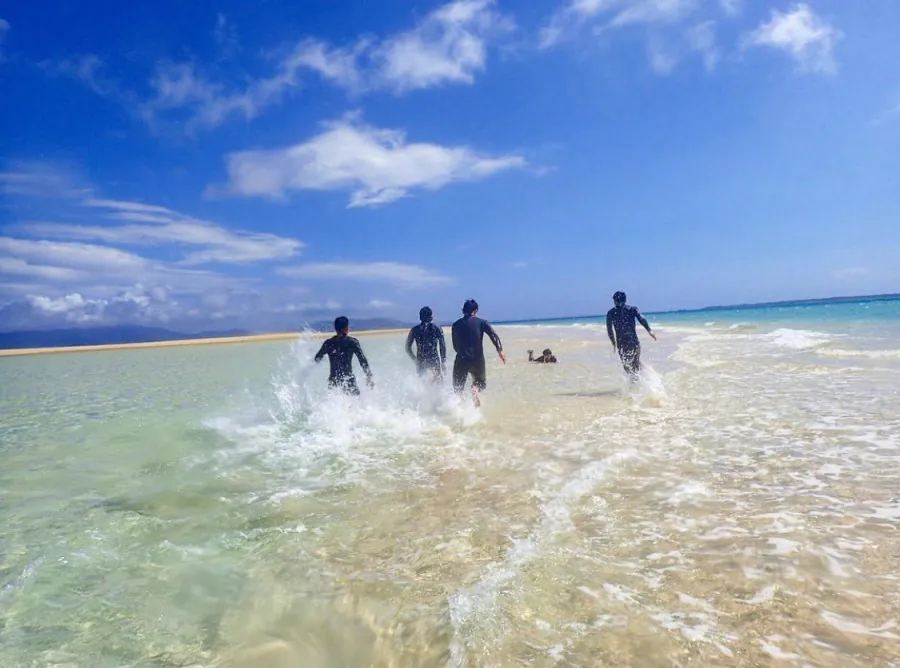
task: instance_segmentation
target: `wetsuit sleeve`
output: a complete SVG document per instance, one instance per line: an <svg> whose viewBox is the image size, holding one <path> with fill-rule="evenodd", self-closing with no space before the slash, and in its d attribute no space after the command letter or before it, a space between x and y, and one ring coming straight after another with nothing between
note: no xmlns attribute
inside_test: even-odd
<svg viewBox="0 0 900 668"><path fill-rule="evenodd" d="M451 330L452 341L453 349L458 355L460 351L460 344L458 332L456 326L453 326Z"/></svg>
<svg viewBox="0 0 900 668"><path fill-rule="evenodd" d="M414 339L414 329L410 329L406 342L405 346L405 350L408 356L415 361L416 358L412 351L412 346Z"/></svg>
<svg viewBox="0 0 900 668"><path fill-rule="evenodd" d="M372 378L372 374L366 357L364 353L358 340L354 342L354 352L358 358L361 366L368 378Z"/></svg>
<svg viewBox="0 0 900 668"><path fill-rule="evenodd" d="M650 325L646 319L636 307L635 314L637 319L644 328L649 332L651 331Z"/></svg>
<svg viewBox="0 0 900 668"><path fill-rule="evenodd" d="M613 317L611 312L607 312L606 324L608 336L613 345L616 345L616 343L613 326Z"/></svg>
<svg viewBox="0 0 900 668"><path fill-rule="evenodd" d="M445 339L444 334L442 328L438 327L437 331L441 362L444 363L446 362L447 353Z"/></svg>
<svg viewBox="0 0 900 668"><path fill-rule="evenodd" d="M485 321L484 320L483 329L490 339L495 347L498 353L502 352L502 344L499 337L494 330L492 326L489 322Z"/></svg>
<svg viewBox="0 0 900 668"><path fill-rule="evenodd" d="M320 362L327 352L328 343L327 339L322 345L320 349L316 355L315 354L314 360L316 363Z"/></svg>

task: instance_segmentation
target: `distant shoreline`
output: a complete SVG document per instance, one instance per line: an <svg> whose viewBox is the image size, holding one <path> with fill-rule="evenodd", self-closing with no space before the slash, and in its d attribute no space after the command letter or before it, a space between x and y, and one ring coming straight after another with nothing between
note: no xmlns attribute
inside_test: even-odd
<svg viewBox="0 0 900 668"><path fill-rule="evenodd" d="M35 348L0 349L0 357L10 357L30 355L93 352L119 350L206 345L260 342L309 338L320 338L332 335L327 332L283 332L277 333L248 335L231 337L220 337L200 339L181 339L157 341L114 344L105 344L78 346L66 346ZM367 330L350 333L354 336L368 336L392 334L405 334L407 330L403 329L385 329L381 330Z"/></svg>

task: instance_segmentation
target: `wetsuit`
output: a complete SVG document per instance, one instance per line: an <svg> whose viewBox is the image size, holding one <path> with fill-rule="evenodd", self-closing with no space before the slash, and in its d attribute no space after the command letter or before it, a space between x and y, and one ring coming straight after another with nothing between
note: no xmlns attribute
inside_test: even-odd
<svg viewBox="0 0 900 668"><path fill-rule="evenodd" d="M529 357L529 361L536 363L557 363L557 358L551 354L550 356L542 355L539 357L535 358L530 353Z"/></svg>
<svg viewBox="0 0 900 668"><path fill-rule="evenodd" d="M326 354L329 358L330 372L328 382L330 388L336 388L348 394L359 395L360 393L352 367L352 360L354 353L358 358L361 366L370 380L372 376L368 362L357 339L346 335L337 335L325 341L315 357L315 361L319 362Z"/></svg>
<svg viewBox="0 0 900 668"><path fill-rule="evenodd" d="M421 376L427 371L431 371L440 377L446 360L446 347L444 335L442 329L430 322L423 322L411 329L408 335L405 348L407 353L416 363L418 372ZM412 353L412 342L416 342L416 355Z"/></svg>
<svg viewBox="0 0 900 668"><path fill-rule="evenodd" d="M640 354L640 344L636 330L636 321L640 323L647 331L651 332L649 324L637 308L626 304L622 304L610 309L607 314L607 330L609 338L616 347L626 372L634 377L641 369Z"/></svg>
<svg viewBox="0 0 900 668"><path fill-rule="evenodd" d="M486 366L483 345L483 337L486 333L498 352L502 352L502 345L498 336L489 322L475 316L465 316L455 322L452 327L452 341L456 356L453 371L453 383L455 391L460 392L464 389L467 378L470 373L473 378L473 387L482 390L486 388Z"/></svg>

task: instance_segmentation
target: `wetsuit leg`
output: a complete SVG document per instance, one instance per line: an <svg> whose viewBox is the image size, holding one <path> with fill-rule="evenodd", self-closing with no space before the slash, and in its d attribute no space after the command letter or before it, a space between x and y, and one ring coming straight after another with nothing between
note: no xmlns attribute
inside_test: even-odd
<svg viewBox="0 0 900 668"><path fill-rule="evenodd" d="M454 362L452 373L453 387L455 392L462 393L465 388L465 386L469 371L469 363L465 360L461 360L458 356Z"/></svg>
<svg viewBox="0 0 900 668"><path fill-rule="evenodd" d="M360 396L360 391L357 384L355 376L348 376L341 378L329 378L329 388L339 390L344 393L349 395L356 396Z"/></svg>
<svg viewBox="0 0 900 668"><path fill-rule="evenodd" d="M473 387L482 390L486 389L486 364L484 359L473 363L470 368L470 372L473 377Z"/></svg>
<svg viewBox="0 0 900 668"><path fill-rule="evenodd" d="M634 377L641 371L640 350L640 346L637 342L633 344L625 344L619 347L619 354L623 364L624 369L630 376Z"/></svg>

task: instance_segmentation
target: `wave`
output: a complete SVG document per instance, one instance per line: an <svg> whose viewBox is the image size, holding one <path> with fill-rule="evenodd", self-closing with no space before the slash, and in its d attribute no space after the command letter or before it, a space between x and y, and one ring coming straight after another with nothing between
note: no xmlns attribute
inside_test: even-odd
<svg viewBox="0 0 900 668"><path fill-rule="evenodd" d="M775 345L779 347L796 350L803 350L815 348L829 342L832 335L814 331L785 328L781 328L769 333L764 336Z"/></svg>
<svg viewBox="0 0 900 668"><path fill-rule="evenodd" d="M887 350L883 349L879 350L859 350L824 348L816 351L818 355L830 357L847 358L889 359L896 359L900 360L900 350Z"/></svg>

